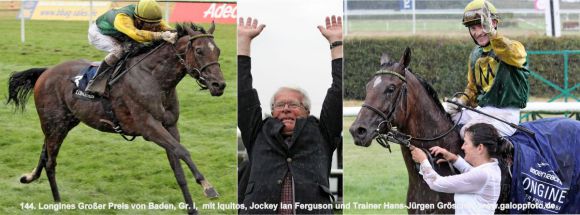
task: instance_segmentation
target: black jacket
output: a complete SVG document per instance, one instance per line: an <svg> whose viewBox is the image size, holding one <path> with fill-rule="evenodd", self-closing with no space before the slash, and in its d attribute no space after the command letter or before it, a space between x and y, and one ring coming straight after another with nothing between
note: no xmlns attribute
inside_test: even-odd
<svg viewBox="0 0 580 215"><path fill-rule="evenodd" d="M252 207L252 203L260 203L279 204L282 182L287 172L291 172L294 180L295 202L308 206L319 207L322 205L305 205L306 204L322 204L331 205L331 196L329 189L329 179L333 152L341 141L342 119L342 59L332 60L332 72L333 82L325 98L319 120L312 116L297 119L290 148L284 141L280 132L284 125L279 120L269 117L263 120L257 91L252 88L251 59L247 56L238 56L238 126L241 131L243 142L248 152L250 163L248 171L247 185L242 179L238 189L245 189L239 196L246 208ZM309 210L305 208L297 208L296 213L332 213L332 209L321 209ZM277 212L270 209L248 209L239 212L252 214L263 213L271 214Z"/></svg>

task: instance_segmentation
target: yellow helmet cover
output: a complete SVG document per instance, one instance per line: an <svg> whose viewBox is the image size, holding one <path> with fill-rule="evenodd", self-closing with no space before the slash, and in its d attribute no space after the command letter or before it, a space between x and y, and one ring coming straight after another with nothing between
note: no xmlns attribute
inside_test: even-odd
<svg viewBox="0 0 580 215"><path fill-rule="evenodd" d="M148 22L160 22L162 19L162 12L161 8L158 3L154 0L140 0L136 7L135 8L135 13L137 18L143 21Z"/></svg>
<svg viewBox="0 0 580 215"><path fill-rule="evenodd" d="M485 0L473 0L465 7L464 11L463 20L462 19L463 24L467 27L472 25L481 23L481 14L484 7L484 4L487 4L488 9L491 14L491 18L498 20L499 20L499 16L497 14L497 10L495 6L489 2Z"/></svg>

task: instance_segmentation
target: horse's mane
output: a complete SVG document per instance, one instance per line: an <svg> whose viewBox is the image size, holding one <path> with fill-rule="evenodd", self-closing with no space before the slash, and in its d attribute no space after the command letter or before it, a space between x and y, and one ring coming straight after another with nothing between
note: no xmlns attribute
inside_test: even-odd
<svg viewBox="0 0 580 215"><path fill-rule="evenodd" d="M150 43L138 43L133 41L129 42L129 47L130 56L136 56L150 51L165 43L166 42L162 40L158 40ZM197 31L203 34L207 34L206 30L200 26L190 22L184 23L178 23L176 26L177 37L179 38L185 36L192 34Z"/></svg>
<svg viewBox="0 0 580 215"><path fill-rule="evenodd" d="M176 25L176 29L178 34L178 37L180 37L192 34L193 32L198 31L202 33L203 34L207 34L206 30L204 28L200 26L195 24L195 23L188 22L186 23L179 23Z"/></svg>
<svg viewBox="0 0 580 215"><path fill-rule="evenodd" d="M419 81L423 87L426 91L429 96L437 106L440 111L440 112L445 113L445 114L451 121L450 115L445 112L445 110L440 101L437 93L435 90L427 81L417 74L413 73L410 68L409 70Z"/></svg>

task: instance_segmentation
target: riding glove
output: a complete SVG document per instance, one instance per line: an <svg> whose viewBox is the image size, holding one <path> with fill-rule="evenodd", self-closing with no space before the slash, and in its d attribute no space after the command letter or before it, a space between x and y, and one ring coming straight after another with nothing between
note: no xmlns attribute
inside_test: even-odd
<svg viewBox="0 0 580 215"><path fill-rule="evenodd" d="M177 37L177 33L172 32L168 31L163 31L165 32L154 32L154 38L157 40L161 39L166 41L172 44L174 44L176 41Z"/></svg>
<svg viewBox="0 0 580 215"><path fill-rule="evenodd" d="M174 44L176 41L177 37L177 33L172 32L168 31L164 31L161 36L163 40L164 40L172 44Z"/></svg>
<svg viewBox="0 0 580 215"><path fill-rule="evenodd" d="M483 32L489 35L495 35L496 31L493 25L493 21L491 13L489 9L488 10L488 6L487 2L486 2L481 10L481 15L480 13L481 19L481 24Z"/></svg>
<svg viewBox="0 0 580 215"><path fill-rule="evenodd" d="M453 116L454 115L459 112L460 112L461 108L458 106L454 104L447 102L444 103L444 108L446 112ZM451 101L464 105L467 103L463 100L456 97L451 100ZM447 100L446 98L445 100Z"/></svg>

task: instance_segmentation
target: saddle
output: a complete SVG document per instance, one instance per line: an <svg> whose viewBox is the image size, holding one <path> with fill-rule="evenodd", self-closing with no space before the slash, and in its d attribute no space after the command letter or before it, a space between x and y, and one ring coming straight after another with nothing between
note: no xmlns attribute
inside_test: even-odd
<svg viewBox="0 0 580 215"><path fill-rule="evenodd" d="M122 44L124 51L119 61L112 65L110 69L103 74L107 80L107 87L105 91L104 95L107 95L109 90L115 82L123 75L127 72L126 65L127 60L133 57L143 53L151 50L152 47L156 47L160 45L160 42L145 44L127 41ZM73 91L74 96L77 98L92 101L97 101L101 96L90 93L85 91L89 80L91 80L95 75L97 70L100 65L100 62L92 62L91 64L81 70L78 74L70 80L75 83L76 87Z"/></svg>

